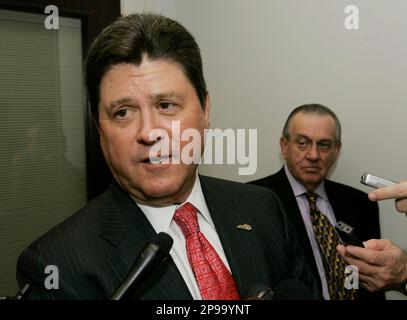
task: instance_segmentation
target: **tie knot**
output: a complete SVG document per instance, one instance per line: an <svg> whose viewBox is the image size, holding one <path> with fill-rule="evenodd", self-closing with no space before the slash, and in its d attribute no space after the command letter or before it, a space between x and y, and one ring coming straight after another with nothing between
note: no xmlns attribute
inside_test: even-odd
<svg viewBox="0 0 407 320"><path fill-rule="evenodd" d="M199 232L199 228L197 214L197 210L190 202L186 203L182 206L177 209L176 210L173 217L174 220L181 229L183 233L185 238L186 238L193 233Z"/></svg>
<svg viewBox="0 0 407 320"><path fill-rule="evenodd" d="M316 194L312 192L307 192L306 195L307 199L310 204L314 205L316 204L317 196L318 198L317 194Z"/></svg>

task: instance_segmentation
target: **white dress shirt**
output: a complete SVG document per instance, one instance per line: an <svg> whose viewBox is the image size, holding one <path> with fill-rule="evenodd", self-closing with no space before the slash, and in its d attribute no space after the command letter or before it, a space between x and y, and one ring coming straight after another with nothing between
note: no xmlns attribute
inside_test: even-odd
<svg viewBox="0 0 407 320"><path fill-rule="evenodd" d="M316 239L310 216L309 204L306 195L305 195L307 191L303 184L302 184L292 176L292 175L285 164L284 169L295 196L309 238L322 284L322 294L325 300L330 300L326 276L320 251L318 243ZM324 185L324 180L313 192L318 195L316 204L319 209L328 219L332 225L336 225L336 219L332 208L329 202Z"/></svg>
<svg viewBox="0 0 407 320"><path fill-rule="evenodd" d="M141 209L157 233L162 232L166 232L173 238L174 242L170 254L173 260L180 272L192 296L196 300L202 300L200 292L187 256L186 249L185 238L180 228L173 219L174 214L176 209L188 201L198 209L198 222L201 231L214 248L225 265L230 270L229 266L218 235L216 231L208 208L204 198L198 174L196 176L195 182L191 192L184 203L180 205L173 205L165 207L154 207L138 204Z"/></svg>

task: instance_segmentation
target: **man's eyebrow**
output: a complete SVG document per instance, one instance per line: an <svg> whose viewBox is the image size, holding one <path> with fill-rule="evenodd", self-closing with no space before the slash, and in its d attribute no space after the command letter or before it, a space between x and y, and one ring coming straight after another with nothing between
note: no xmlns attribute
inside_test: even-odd
<svg viewBox="0 0 407 320"><path fill-rule="evenodd" d="M308 140L312 140L310 138L305 135L301 134L298 134L294 137L298 139L299 138L304 138Z"/></svg>
<svg viewBox="0 0 407 320"><path fill-rule="evenodd" d="M298 139L302 138L312 141L312 139L311 139L305 135L301 134L297 134L296 138ZM334 140L327 138L323 138L317 141L315 142L331 142Z"/></svg>
<svg viewBox="0 0 407 320"><path fill-rule="evenodd" d="M131 99L130 97L122 97L122 98L112 101L109 106L111 107L109 108L114 108L119 105L122 104L127 103L132 100Z"/></svg>
<svg viewBox="0 0 407 320"><path fill-rule="evenodd" d="M154 93L149 96L150 99L154 101L158 101L163 99L176 98L182 98L183 96L183 95L175 91L168 91L170 92L166 92Z"/></svg>
<svg viewBox="0 0 407 320"><path fill-rule="evenodd" d="M183 97L183 95L175 91L168 91L170 92L166 92L154 93L150 95L149 94L149 99L153 101L159 101L164 99L177 98L179 98L178 99ZM131 102L133 100L130 96L126 96L113 101L109 104L109 107L113 109L119 105Z"/></svg>

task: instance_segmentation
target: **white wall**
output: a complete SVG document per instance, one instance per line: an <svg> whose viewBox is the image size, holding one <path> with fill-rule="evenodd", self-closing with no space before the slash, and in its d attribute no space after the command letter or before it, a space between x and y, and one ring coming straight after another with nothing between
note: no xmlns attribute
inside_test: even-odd
<svg viewBox="0 0 407 320"><path fill-rule="evenodd" d="M253 176L238 176L236 166L206 166L200 169L202 173L240 181L247 181L271 174L282 166L278 143L284 121L293 108L304 103L317 102L332 108L340 118L343 128L343 149L338 163L331 176L334 180L368 191L359 181L362 173L369 172L396 180L407 179L407 106L407 63L406 20L407 4L405 0L380 1L368 0L337 0L333 1L319 0L300 1L288 0L161 0L137 1L123 0L123 12L128 13L144 9L163 13L181 22L195 36L202 51L205 75L212 102L211 124L213 128L258 128L258 172ZM382 235L407 250L407 217L395 212L392 200L380 203ZM344 23L346 16L343 9L350 4L357 5L360 15L359 30L346 30ZM389 294L389 298L399 298L398 294Z"/></svg>

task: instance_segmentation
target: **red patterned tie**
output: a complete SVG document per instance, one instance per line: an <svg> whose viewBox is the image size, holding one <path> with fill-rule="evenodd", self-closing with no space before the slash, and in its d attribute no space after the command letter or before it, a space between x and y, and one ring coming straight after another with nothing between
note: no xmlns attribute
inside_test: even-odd
<svg viewBox="0 0 407 320"><path fill-rule="evenodd" d="M173 219L181 229L186 239L186 245L187 255L200 291L203 300L238 300L239 297L233 277L220 258L212 246L201 232L199 228L197 216L197 209L191 203L187 203L176 210Z"/></svg>

